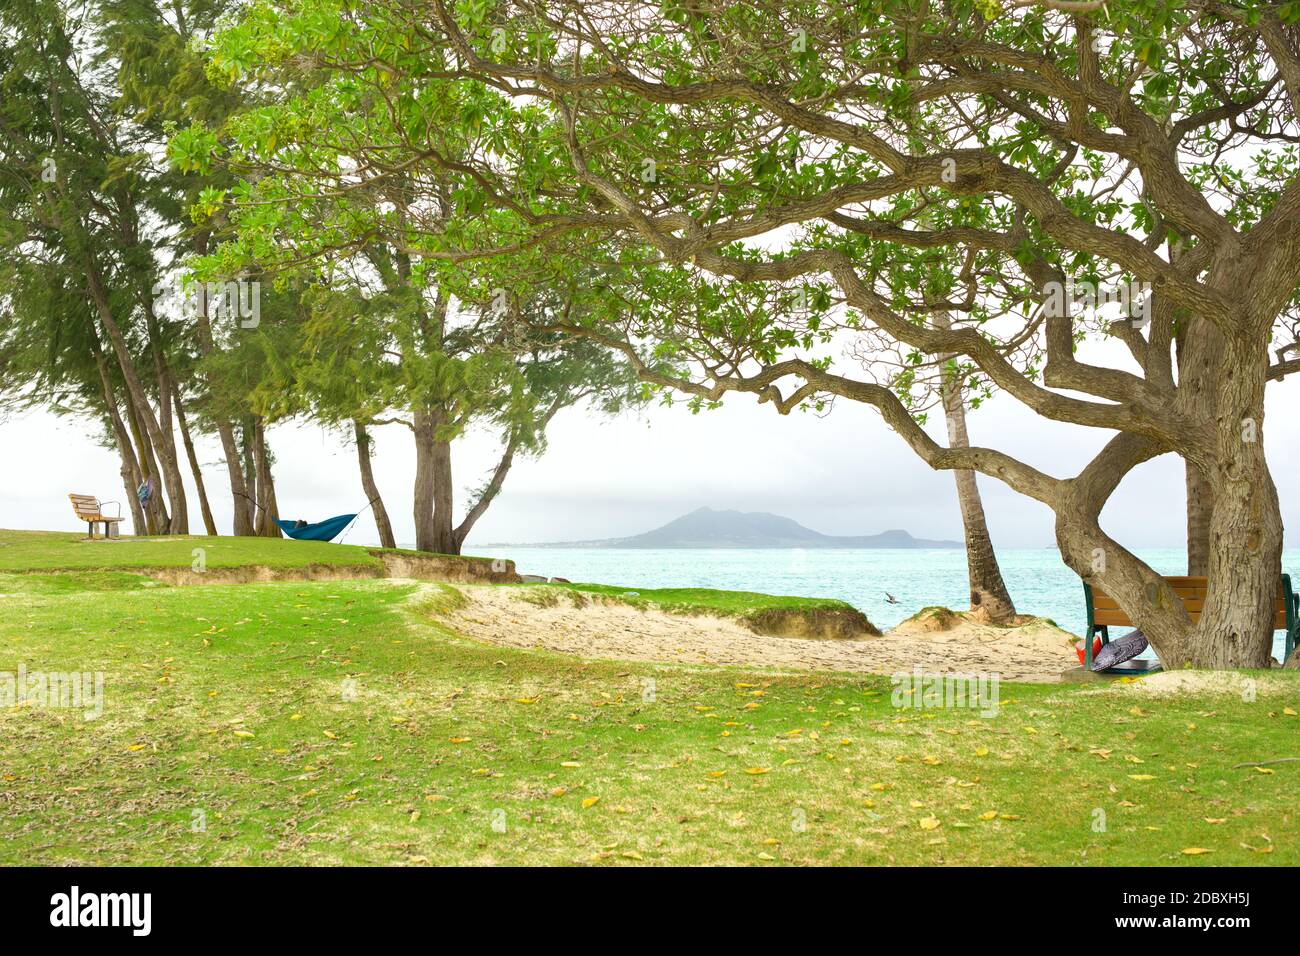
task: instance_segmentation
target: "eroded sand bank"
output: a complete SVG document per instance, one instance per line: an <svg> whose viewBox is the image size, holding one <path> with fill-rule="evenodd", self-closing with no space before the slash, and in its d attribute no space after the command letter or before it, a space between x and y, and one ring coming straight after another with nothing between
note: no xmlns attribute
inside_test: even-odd
<svg viewBox="0 0 1300 956"><path fill-rule="evenodd" d="M920 667L929 672L997 673L1004 680L1057 682L1066 668L1079 662L1070 644L1074 636L1039 619L1011 628L994 627L963 619L949 630L935 631L904 625L882 636L855 640L834 640L759 636L733 619L708 616L680 616L615 602L562 599L547 607L528 599L527 593L516 588L459 586L466 605L445 615L449 624L461 634L482 641L519 648L541 648L585 657L697 664L751 666L798 670L856 671L888 674Z"/></svg>

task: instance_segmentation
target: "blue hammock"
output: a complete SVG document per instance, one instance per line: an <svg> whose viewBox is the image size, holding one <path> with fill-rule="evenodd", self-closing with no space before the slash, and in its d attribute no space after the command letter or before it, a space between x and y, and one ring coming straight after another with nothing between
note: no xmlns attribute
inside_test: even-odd
<svg viewBox="0 0 1300 956"><path fill-rule="evenodd" d="M345 514L330 518L320 522L300 525L296 522L276 519L275 522L286 535L296 540L330 541L337 536L356 518L358 514Z"/></svg>

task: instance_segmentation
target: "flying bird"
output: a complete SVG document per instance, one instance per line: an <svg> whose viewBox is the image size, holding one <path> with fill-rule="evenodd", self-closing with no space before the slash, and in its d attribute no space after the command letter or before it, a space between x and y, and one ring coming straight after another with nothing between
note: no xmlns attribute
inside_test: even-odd
<svg viewBox="0 0 1300 956"><path fill-rule="evenodd" d="M896 605L902 603L889 592L885 592L885 596L887 604Z"/></svg>

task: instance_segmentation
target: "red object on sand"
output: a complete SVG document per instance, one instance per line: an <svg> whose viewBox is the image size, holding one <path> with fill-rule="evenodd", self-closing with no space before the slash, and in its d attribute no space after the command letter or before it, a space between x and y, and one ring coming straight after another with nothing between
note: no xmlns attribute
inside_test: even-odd
<svg viewBox="0 0 1300 956"><path fill-rule="evenodd" d="M1086 664L1086 659L1085 648L1081 639L1075 647L1081 665ZM1095 636L1093 643L1093 654L1094 660L1100 651L1103 645L1100 636Z"/></svg>

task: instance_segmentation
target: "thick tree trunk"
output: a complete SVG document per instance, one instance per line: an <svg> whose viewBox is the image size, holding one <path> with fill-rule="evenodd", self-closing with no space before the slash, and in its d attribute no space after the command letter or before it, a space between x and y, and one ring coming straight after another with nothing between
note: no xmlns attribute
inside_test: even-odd
<svg viewBox="0 0 1300 956"><path fill-rule="evenodd" d="M967 560L971 610L978 616L994 623L1008 623L1016 618L1016 610L1003 579L989 533L975 472L959 468L953 472L963 524ZM949 446L955 448L970 448L967 430L962 382L946 370L941 370L941 400L945 415ZM947 328L949 324L946 314L935 320L940 327Z"/></svg>
<svg viewBox="0 0 1300 956"><path fill-rule="evenodd" d="M442 422L441 412L435 410L415 412L413 426L416 448L416 472L414 490L414 514L417 549L444 554L459 554L459 548L452 524L452 513L454 502L452 479L450 442L438 437L438 429Z"/></svg>
<svg viewBox="0 0 1300 956"><path fill-rule="evenodd" d="M1277 493L1264 456L1263 431L1264 393L1268 354L1265 348L1230 340L1223 355L1224 374L1218 386L1215 424L1219 459L1206 471L1214 502L1211 519L1207 598L1193 641L1191 663L1196 666L1214 668L1269 667L1273 635L1273 619L1280 582L1283 529Z"/></svg>
<svg viewBox="0 0 1300 956"><path fill-rule="evenodd" d="M1185 478L1187 498L1187 574L1191 576L1208 576L1210 556L1210 530L1214 509L1213 489L1199 467L1189 462L1185 462Z"/></svg>
<svg viewBox="0 0 1300 956"><path fill-rule="evenodd" d="M373 514L382 547L389 548L397 548L390 520L373 474L371 458L372 450L372 443L366 427L361 421L355 419L353 423L362 485Z"/></svg>
<svg viewBox="0 0 1300 956"><path fill-rule="evenodd" d="M211 537L218 534L208 498L203 477L178 391L172 390L177 421L198 495L206 533Z"/></svg>
<svg viewBox="0 0 1300 956"><path fill-rule="evenodd" d="M1213 418L1213 404L1220 379L1224 344L1222 335L1212 323L1191 315L1180 322L1175 340L1175 349L1180 389L1199 394L1207 418ZM1213 488L1202 470L1190 461L1185 461L1187 532L1187 575L1207 577L1210 557L1210 526L1214 508Z"/></svg>

